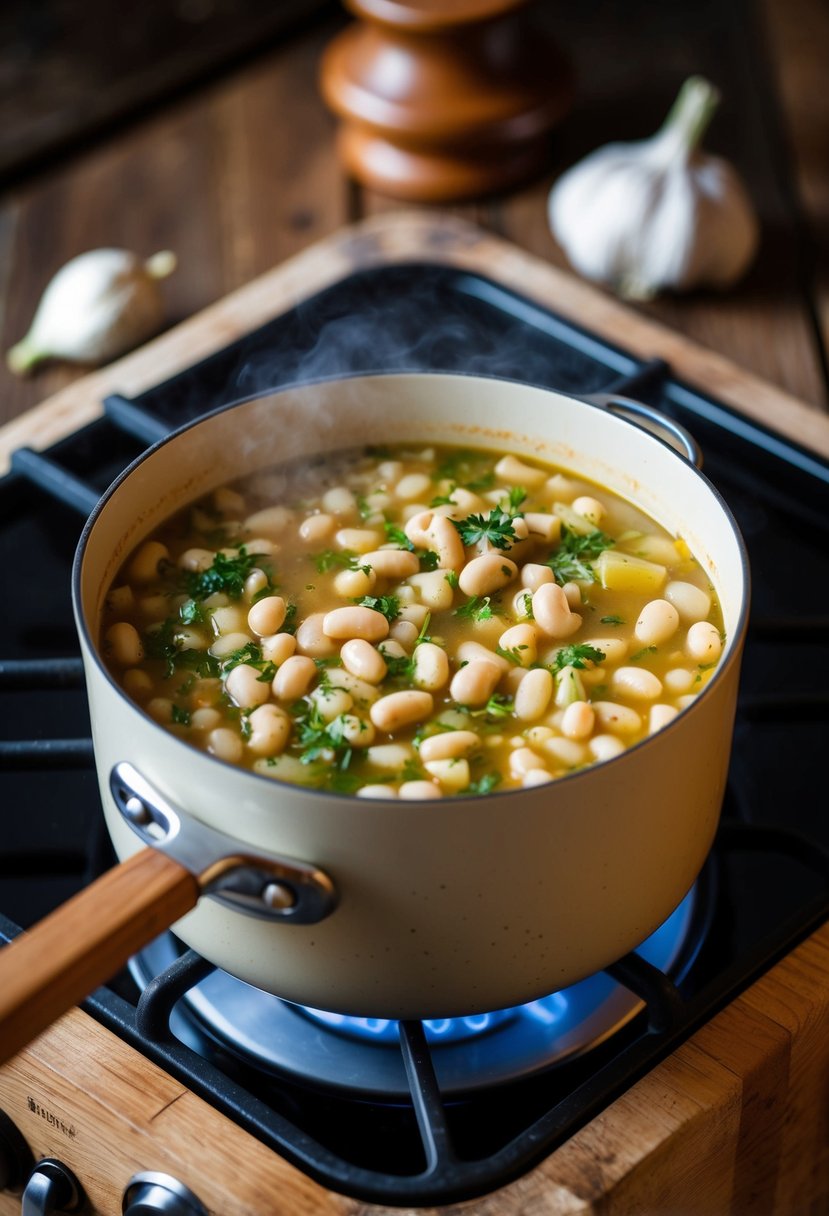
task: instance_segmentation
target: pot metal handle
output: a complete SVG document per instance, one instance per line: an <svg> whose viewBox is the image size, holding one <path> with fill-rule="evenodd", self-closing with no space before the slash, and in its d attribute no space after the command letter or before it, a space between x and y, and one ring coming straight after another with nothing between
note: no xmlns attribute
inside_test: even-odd
<svg viewBox="0 0 829 1216"><path fill-rule="evenodd" d="M249 852L234 838L195 819L173 806L129 763L121 762L113 768L110 777L110 790L120 814L144 843L171 857L198 879L202 894L210 896L238 911L257 917L300 924L316 923L329 915L336 905L336 894L333 882L325 872L304 862L254 850Z"/></svg>
<svg viewBox="0 0 829 1216"><path fill-rule="evenodd" d="M633 415L632 420L641 419L651 425L642 427L666 441L676 451L699 469L702 468L703 458L700 446L690 433L680 424L669 418L658 410L638 400L614 393L598 393L585 396L583 400L612 412L617 412L625 416Z"/></svg>
<svg viewBox="0 0 829 1216"><path fill-rule="evenodd" d="M11 1057L72 1007L117 973L131 956L195 907L206 886L208 892L258 915L274 916L286 923L310 923L329 914L337 903L332 882L319 869L289 859L247 855L233 839L203 828L165 804L160 808L156 792L129 766L116 766L113 775L129 804L135 830L150 837L152 847L142 849L107 872L28 931L0 950L0 1064Z"/></svg>

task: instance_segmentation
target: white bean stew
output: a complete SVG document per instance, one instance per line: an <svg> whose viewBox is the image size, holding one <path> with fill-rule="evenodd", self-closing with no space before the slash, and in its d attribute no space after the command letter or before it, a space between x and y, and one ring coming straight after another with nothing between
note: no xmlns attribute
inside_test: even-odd
<svg viewBox="0 0 829 1216"><path fill-rule="evenodd" d="M584 766L611 758L668 723L700 693L720 658L725 635L714 590L684 541L671 536L629 501L579 478L526 458L480 450L399 448L352 451L249 477L180 512L129 557L108 595L102 632L104 658L124 691L170 731L219 758L280 780L370 798L430 799L547 783Z"/></svg>

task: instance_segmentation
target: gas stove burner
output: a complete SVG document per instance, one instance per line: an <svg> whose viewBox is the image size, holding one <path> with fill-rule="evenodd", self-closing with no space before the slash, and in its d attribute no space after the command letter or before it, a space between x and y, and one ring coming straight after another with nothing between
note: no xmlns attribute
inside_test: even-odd
<svg viewBox="0 0 829 1216"><path fill-rule="evenodd" d="M173 1010L170 1025L177 1039L205 1055L217 1046L265 1073L368 1098L395 1101L407 1100L409 1089L398 1045L397 1023L383 1019L351 1018L297 1006L254 988L217 969L186 993ZM588 1052L622 1028L644 1007L640 999L602 971L566 989L518 1007L481 1016L425 1022L439 1085L444 1096L465 1094L532 1076ZM679 981L695 960L702 941L699 883L662 925L635 951L648 962ZM130 962L131 973L142 989L182 955L184 948L171 933L164 934Z"/></svg>

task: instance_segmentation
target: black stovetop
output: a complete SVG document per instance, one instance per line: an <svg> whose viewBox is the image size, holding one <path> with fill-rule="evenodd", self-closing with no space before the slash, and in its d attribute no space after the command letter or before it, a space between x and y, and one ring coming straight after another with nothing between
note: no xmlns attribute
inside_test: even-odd
<svg viewBox="0 0 829 1216"><path fill-rule="evenodd" d="M749 548L754 594L722 828L698 889L692 939L668 977L632 955L611 970L613 980L642 997L645 1008L621 1031L584 1055L491 1088L442 1096L420 1023L403 1024L399 1039L410 1092L392 1101L256 1071L210 1040L195 1050L169 1033L171 1005L211 968L185 951L170 975L153 984L141 1002L131 974L125 972L91 997L84 1008L268 1144L330 1188L371 1200L405 1205L446 1203L492 1190L533 1166L823 921L829 913L829 824L825 812L825 781L814 758L825 744L829 678L829 536L829 464L676 378L661 360L643 361L477 275L428 263L368 270L348 277L198 365L132 400L109 398L105 417L39 455L23 450L0 485L0 562L5 590L0 669L4 738L0 745L0 938L9 938L72 894L113 862L99 804L69 591L72 557L85 515L108 484L151 441L216 406L300 379L373 370L459 370L525 380L578 395L607 389L643 399L689 428L703 448L705 470L733 511Z"/></svg>

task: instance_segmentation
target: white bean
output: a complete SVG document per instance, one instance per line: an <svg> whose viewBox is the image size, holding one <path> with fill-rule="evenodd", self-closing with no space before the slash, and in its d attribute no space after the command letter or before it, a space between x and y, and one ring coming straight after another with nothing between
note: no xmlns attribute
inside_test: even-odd
<svg viewBox="0 0 829 1216"><path fill-rule="evenodd" d="M533 512L526 512L523 517L525 521L530 535L539 536L548 543L555 544L560 540L561 526L561 518L552 514Z"/></svg>
<svg viewBox="0 0 829 1216"><path fill-rule="evenodd" d="M310 614L299 624L295 635L297 652L316 658L330 657L337 653L337 646L335 640L326 634L323 628L323 623L327 614L320 612Z"/></svg>
<svg viewBox="0 0 829 1216"><path fill-rule="evenodd" d="M544 742L542 748L546 756L552 757L560 764L568 768L575 768L585 763L588 753L584 745L580 742L573 739L561 736L554 736Z"/></svg>
<svg viewBox="0 0 829 1216"><path fill-rule="evenodd" d="M625 752L625 745L616 735L606 734L601 734L593 737L588 744L589 751L597 761L605 761L613 758Z"/></svg>
<svg viewBox="0 0 829 1216"><path fill-rule="evenodd" d="M400 642L407 650L411 650L419 634L418 628L413 622L406 620L396 620L391 626L389 630L389 636L394 639Z"/></svg>
<svg viewBox="0 0 829 1216"><path fill-rule="evenodd" d="M352 551L359 554L365 554L377 549L382 540L381 534L374 530L353 528L344 528L336 532L335 540L340 549Z"/></svg>
<svg viewBox="0 0 829 1216"><path fill-rule="evenodd" d="M429 531L434 515L433 510L422 510L411 516L407 521L404 527L404 531L409 541L418 548L427 549L430 543Z"/></svg>
<svg viewBox="0 0 829 1216"><path fill-rule="evenodd" d="M521 776L521 786L527 788L549 783L555 779L552 773L543 768L530 769Z"/></svg>
<svg viewBox="0 0 829 1216"><path fill-rule="evenodd" d="M704 620L708 617L711 607L711 598L706 592L695 585L685 581L669 581L666 586L664 593L667 600L674 606L683 622L691 622Z"/></svg>
<svg viewBox="0 0 829 1216"><path fill-rule="evenodd" d="M639 733L642 728L642 720L640 715L632 708L620 705L613 702L595 701L592 705L597 721L604 730L625 736L633 735Z"/></svg>
<svg viewBox="0 0 829 1216"><path fill-rule="evenodd" d="M532 769L544 769L546 765L545 760L534 750L525 746L517 747L510 755L509 762L511 776L519 778Z"/></svg>
<svg viewBox="0 0 829 1216"><path fill-rule="evenodd" d="M583 740L589 737L594 729L595 721L595 713L591 705L584 701L576 701L568 705L564 710L561 721L561 729L563 734L570 739Z"/></svg>
<svg viewBox="0 0 829 1216"><path fill-rule="evenodd" d="M429 761L424 763L424 767L439 784L441 789L449 793L457 793L467 788L470 784L471 776L468 761L462 758L449 758Z"/></svg>
<svg viewBox="0 0 829 1216"><path fill-rule="evenodd" d="M285 749L290 738L292 727L291 718L280 708L272 704L262 704L251 712L248 718L251 732L247 742L248 749L257 755L278 755Z"/></svg>
<svg viewBox="0 0 829 1216"><path fill-rule="evenodd" d="M422 721L432 713L434 705L433 698L429 692L420 690L405 690L383 696L372 705L370 712L372 722L380 730L391 733L411 724Z"/></svg>
<svg viewBox="0 0 829 1216"><path fill-rule="evenodd" d="M450 686L450 696L458 704L476 707L484 705L493 693L501 677L502 672L495 664L484 659L474 659L458 670L453 677Z"/></svg>
<svg viewBox="0 0 829 1216"><path fill-rule="evenodd" d="M211 612L211 620L214 630L221 635L246 632L248 621L248 616L243 606L236 604L230 604L214 608Z"/></svg>
<svg viewBox="0 0 829 1216"><path fill-rule="evenodd" d="M673 668L666 672L663 678L663 684L671 693L676 694L686 693L691 687L695 678L694 673L686 668L677 667Z"/></svg>
<svg viewBox="0 0 829 1216"><path fill-rule="evenodd" d="M319 513L306 517L301 523L299 529L299 537L308 544L318 544L327 542L333 534L336 522L333 516L327 513Z"/></svg>
<svg viewBox="0 0 829 1216"><path fill-rule="evenodd" d="M547 636L561 639L569 637L578 630L582 622L582 617L577 613L572 612L563 589L555 583L544 583L533 594L532 601L533 615L538 626Z"/></svg>
<svg viewBox="0 0 829 1216"><path fill-rule="evenodd" d="M332 687L344 689L351 694L355 702L363 706L369 705L377 699L379 694L376 686L349 671L345 668L332 668L327 671L327 681Z"/></svg>
<svg viewBox="0 0 829 1216"><path fill-rule="evenodd" d="M443 649L435 643L423 642L414 649L412 683L418 688L432 692L442 688L449 682L450 672L448 657Z"/></svg>
<svg viewBox="0 0 829 1216"><path fill-rule="evenodd" d="M261 637L276 634L283 624L286 616L286 604L283 598L277 595L270 595L262 598L252 605L247 616L247 625L253 632Z"/></svg>
<svg viewBox="0 0 829 1216"><path fill-rule="evenodd" d="M369 799L398 799L398 794L397 790L394 786L377 783L364 786L357 790L356 796L360 798Z"/></svg>
<svg viewBox="0 0 829 1216"><path fill-rule="evenodd" d="M422 604L432 611L442 611L448 609L452 606L454 595L453 589L447 580L445 571L441 569L412 575L408 581L415 591Z"/></svg>
<svg viewBox="0 0 829 1216"><path fill-rule="evenodd" d="M403 579L415 574L419 571L420 565L418 556L409 550L392 548L374 550L362 554L360 558L360 565L368 566L377 576L385 578Z"/></svg>
<svg viewBox="0 0 829 1216"><path fill-rule="evenodd" d="M223 635L215 639L209 648L209 652L213 657L223 658L242 648L253 641L251 635L240 631Z"/></svg>
<svg viewBox="0 0 829 1216"><path fill-rule="evenodd" d="M312 658L302 655L292 655L285 658L279 667L272 681L272 690L275 697L282 701L292 702L305 695L311 683L317 674L317 668Z"/></svg>
<svg viewBox="0 0 829 1216"><path fill-rule="evenodd" d="M662 683L654 673L646 669L635 666L623 666L616 669L611 675L611 685L618 694L635 700L652 701L657 699L662 693Z"/></svg>
<svg viewBox="0 0 829 1216"><path fill-rule="evenodd" d="M128 566L127 577L131 582L146 583L153 582L158 576L158 569L161 562L169 560L169 550L165 545L157 541L147 541L138 550Z"/></svg>
<svg viewBox="0 0 829 1216"><path fill-rule="evenodd" d="M470 596L480 596L489 594L505 586L516 576L518 569L517 564L497 551L492 551L474 558L466 564L459 576L459 587L464 594Z"/></svg>
<svg viewBox="0 0 829 1216"><path fill-rule="evenodd" d="M581 589L576 582L571 581L566 583L562 587L564 593L571 611L575 612L582 607L583 599Z"/></svg>
<svg viewBox="0 0 829 1216"><path fill-rule="evenodd" d="M231 728L219 727L211 731L207 739L207 747L210 752L219 759L232 763L237 763L242 759L243 747L240 737Z"/></svg>
<svg viewBox="0 0 829 1216"><path fill-rule="evenodd" d="M510 627L501 634L498 640L499 650L512 653L519 660L520 667L529 668L536 662L537 656L538 631L531 623L520 623Z"/></svg>
<svg viewBox="0 0 829 1216"><path fill-rule="evenodd" d="M599 526L606 514L606 510L603 504L592 496L579 496L573 500L572 507L575 511L597 527Z"/></svg>
<svg viewBox="0 0 829 1216"><path fill-rule="evenodd" d="M388 744L375 744L368 749L366 754L368 762L373 766L384 771L399 772L413 756L413 747L407 743L390 743Z"/></svg>
<svg viewBox="0 0 829 1216"><path fill-rule="evenodd" d="M343 688L326 685L318 687L311 692L310 697L322 719L328 723L345 714L354 706L353 697Z"/></svg>
<svg viewBox="0 0 829 1216"><path fill-rule="evenodd" d="M214 560L214 553L208 549L194 547L186 550L179 556L176 563L179 568L193 572L201 572L210 568Z"/></svg>
<svg viewBox="0 0 829 1216"><path fill-rule="evenodd" d="M511 484L532 489L541 486L545 481L547 476L545 471L526 464L514 455L509 454L503 457L495 466L495 473L502 480Z"/></svg>
<svg viewBox="0 0 829 1216"><path fill-rule="evenodd" d="M142 661L144 657L144 650L140 636L134 626L128 622L119 622L106 629L105 640L108 652L114 662L123 667L133 667Z"/></svg>
<svg viewBox="0 0 829 1216"><path fill-rule="evenodd" d="M241 516L246 508L245 500L241 494L229 487L222 486L217 488L212 495L213 503L219 513L226 517Z"/></svg>
<svg viewBox="0 0 829 1216"><path fill-rule="evenodd" d="M415 780L401 783L398 793L400 798L406 800L432 800L441 798L442 794L437 784L426 780Z"/></svg>
<svg viewBox="0 0 829 1216"><path fill-rule="evenodd" d="M247 530L271 540L276 539L284 532L287 526L294 518L293 512L285 506L279 505L272 505L256 512L247 517L244 522ZM252 547L252 542L246 542L247 552L259 552Z"/></svg>
<svg viewBox="0 0 829 1216"><path fill-rule="evenodd" d="M404 476L392 487L395 497L402 501L413 501L424 496L431 484L431 478L424 473L415 472Z"/></svg>
<svg viewBox="0 0 829 1216"><path fill-rule="evenodd" d="M512 669L512 664L505 658L495 653L480 643L471 639L462 642L457 646L456 657L462 663L470 663L476 660L481 660L494 665L503 675ZM494 624L499 627L497 619Z"/></svg>
<svg viewBox="0 0 829 1216"><path fill-rule="evenodd" d="M192 712L190 720L190 726L195 730L212 730L220 725L222 721L222 716L219 710L212 707L201 707Z"/></svg>
<svg viewBox="0 0 829 1216"><path fill-rule="evenodd" d="M356 510L356 500L352 492L344 486L339 486L326 491L322 498L322 504L326 512L330 512L334 514L346 514Z"/></svg>
<svg viewBox="0 0 829 1216"><path fill-rule="evenodd" d="M555 581L552 569L548 566L535 563L527 563L521 568L520 579L522 586L532 592L538 589L543 584L551 583Z"/></svg>
<svg viewBox="0 0 829 1216"><path fill-rule="evenodd" d="M666 599L654 599L644 605L635 624L634 631L636 638L646 646L663 644L673 636L679 625L679 614L675 606Z"/></svg>
<svg viewBox="0 0 829 1216"><path fill-rule="evenodd" d="M264 571L259 568L253 568L244 583L244 597L247 602L251 602L258 593L266 588L268 584L268 578Z"/></svg>
<svg viewBox="0 0 829 1216"><path fill-rule="evenodd" d="M463 567L465 558L463 544L457 530L447 517L439 515L434 515L428 528L427 535L428 548L433 549L438 555L438 567L443 570L450 569L459 573Z"/></svg>
<svg viewBox="0 0 829 1216"><path fill-rule="evenodd" d="M536 721L546 712L554 691L554 680L552 674L545 668L536 668L526 673L515 693L514 710L516 717L522 721Z"/></svg>
<svg viewBox="0 0 829 1216"><path fill-rule="evenodd" d="M361 638L356 638L345 642L340 651L340 656L347 671L373 685L379 684L386 676L388 669L386 662L377 649Z"/></svg>
<svg viewBox="0 0 829 1216"><path fill-rule="evenodd" d="M452 730L429 736L421 741L419 751L421 759L424 763L437 760L454 759L468 756L481 747L481 741L479 737L474 731L464 730Z"/></svg>
<svg viewBox="0 0 829 1216"><path fill-rule="evenodd" d="M225 690L235 703L242 708L248 708L264 704L270 697L270 686L268 682L260 680L261 673L253 666L246 664L239 664L230 671L225 679Z"/></svg>
<svg viewBox="0 0 829 1216"><path fill-rule="evenodd" d="M328 638L337 639L361 638L367 641L380 641L389 635L389 622L385 616L374 609L358 605L353 605L334 609L324 615L322 623L322 631Z"/></svg>
<svg viewBox="0 0 829 1216"><path fill-rule="evenodd" d="M334 588L338 595L344 598L359 598L370 593L376 584L377 576L373 570L367 567L359 569L338 571L334 579Z"/></svg>
<svg viewBox="0 0 829 1216"><path fill-rule="evenodd" d="M687 654L701 664L714 662L719 658L722 651L722 642L718 628L709 622L699 621L690 626L687 634L685 648Z"/></svg>
<svg viewBox="0 0 829 1216"><path fill-rule="evenodd" d="M284 663L287 659L295 654L296 648L296 638L291 634L283 632L260 638L262 657L267 661L272 662L278 667Z"/></svg>
<svg viewBox="0 0 829 1216"><path fill-rule="evenodd" d="M361 748L367 748L373 743L375 736L375 729L371 722L351 713L343 713L340 717L342 739L352 747Z"/></svg>
<svg viewBox="0 0 829 1216"><path fill-rule="evenodd" d="M651 706L649 713L648 726L649 733L652 734L661 729L665 726L677 716L678 712L677 708L673 706L659 703Z"/></svg>
<svg viewBox="0 0 829 1216"><path fill-rule="evenodd" d="M157 722L170 724L172 721L173 703L169 698L163 697L154 697L147 704L147 711Z"/></svg>

